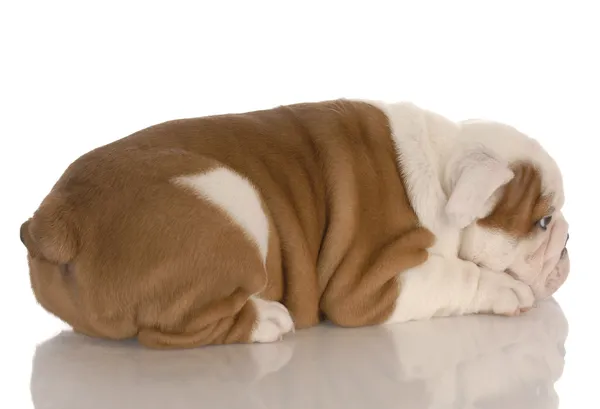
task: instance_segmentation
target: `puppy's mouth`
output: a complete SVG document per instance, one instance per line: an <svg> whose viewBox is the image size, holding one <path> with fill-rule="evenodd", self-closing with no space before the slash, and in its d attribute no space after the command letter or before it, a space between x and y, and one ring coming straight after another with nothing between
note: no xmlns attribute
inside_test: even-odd
<svg viewBox="0 0 600 409"><path fill-rule="evenodd" d="M526 270L520 272L520 267L510 266L505 272L514 278L530 285L537 299L545 299L551 297L564 283L569 273L570 266L568 250L566 246L569 236L567 232L568 224L562 222L554 224L548 234L547 239L543 241L533 254L524 261L529 267L522 266ZM528 269L531 273L525 273Z"/></svg>
<svg viewBox="0 0 600 409"><path fill-rule="evenodd" d="M567 237L564 241L559 237L551 237L545 249L543 255L544 259L540 273L533 286L534 292L538 298L548 298L554 294L565 282L570 270L570 264L568 250L566 246L568 239L568 233Z"/></svg>
<svg viewBox="0 0 600 409"><path fill-rule="evenodd" d="M560 259L563 259L568 253L566 246L562 251L560 257Z"/></svg>
<svg viewBox="0 0 600 409"><path fill-rule="evenodd" d="M545 244L541 250L543 259L542 270L542 274L545 276L558 267L568 255L567 244L569 237L568 232L566 236L557 229L552 230L549 240Z"/></svg>
<svg viewBox="0 0 600 409"><path fill-rule="evenodd" d="M547 278L545 282L545 289L546 297L549 297L553 294L563 285L567 278L569 274L570 268L570 262L566 246L561 253L560 257L558 262L554 268L550 273Z"/></svg>

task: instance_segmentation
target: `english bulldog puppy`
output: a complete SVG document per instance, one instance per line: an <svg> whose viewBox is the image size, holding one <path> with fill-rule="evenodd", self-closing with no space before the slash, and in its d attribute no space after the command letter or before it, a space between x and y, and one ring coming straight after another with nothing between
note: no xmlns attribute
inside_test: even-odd
<svg viewBox="0 0 600 409"><path fill-rule="evenodd" d="M69 166L32 217L21 226L21 238L27 248L32 289L41 305L80 332L92 336L119 339L135 337L144 345L155 348L184 348L210 344L271 342L296 329L311 327L326 319L345 328L478 313L516 315L532 307L536 299L547 298L563 284L570 268L567 251L568 225L561 212L564 201L562 177L557 165L539 143L509 126L489 121L455 122L409 103L336 100L285 106L254 112L175 120L153 126L84 154Z"/></svg>

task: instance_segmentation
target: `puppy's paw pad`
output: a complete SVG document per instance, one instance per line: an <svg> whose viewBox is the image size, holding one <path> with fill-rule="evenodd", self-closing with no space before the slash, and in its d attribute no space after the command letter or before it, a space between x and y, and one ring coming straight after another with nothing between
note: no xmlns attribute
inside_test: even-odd
<svg viewBox="0 0 600 409"><path fill-rule="evenodd" d="M257 315L257 319L252 330L251 339L252 342L266 343L281 340L284 335L294 330L294 324L291 315L285 306L278 302L272 301L268 301L253 297L250 301L254 303Z"/></svg>

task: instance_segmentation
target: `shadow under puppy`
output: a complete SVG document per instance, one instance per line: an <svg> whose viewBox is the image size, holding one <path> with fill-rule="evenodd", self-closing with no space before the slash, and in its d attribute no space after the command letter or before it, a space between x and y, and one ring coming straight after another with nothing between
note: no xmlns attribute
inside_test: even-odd
<svg viewBox="0 0 600 409"><path fill-rule="evenodd" d="M507 125L485 121L455 122L411 104L337 100L293 105L246 113L176 120L152 126L83 155L68 167L30 220L21 226L21 238L27 248L32 287L39 304L83 334L116 339L137 337L142 344L156 348L180 348L211 344L275 341L294 329L310 327L326 319L340 326L354 327L474 313L515 315L532 307L536 299L547 298L563 284L569 271L567 222L560 211L565 200L559 167L539 143Z"/></svg>

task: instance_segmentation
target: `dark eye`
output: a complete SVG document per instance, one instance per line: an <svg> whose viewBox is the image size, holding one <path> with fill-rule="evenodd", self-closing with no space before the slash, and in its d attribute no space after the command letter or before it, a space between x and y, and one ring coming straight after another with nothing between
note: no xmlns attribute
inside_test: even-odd
<svg viewBox="0 0 600 409"><path fill-rule="evenodd" d="M552 216L547 216L538 221L537 225L542 229L544 230L548 230L547 229L552 220Z"/></svg>
<svg viewBox="0 0 600 409"><path fill-rule="evenodd" d="M70 263L64 263L66 264L61 264L59 267L61 275L65 277L67 277L71 275L72 271L72 267Z"/></svg>

